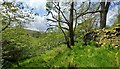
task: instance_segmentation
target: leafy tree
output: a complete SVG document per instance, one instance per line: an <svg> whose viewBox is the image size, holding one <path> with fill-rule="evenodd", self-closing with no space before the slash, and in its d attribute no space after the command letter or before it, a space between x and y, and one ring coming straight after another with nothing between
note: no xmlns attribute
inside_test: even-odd
<svg viewBox="0 0 120 69"><path fill-rule="evenodd" d="M23 54L23 52L28 51L26 50L30 47L27 47L25 50L26 45L24 45L30 43L28 42L29 36L27 39L27 37L23 35L27 35L25 33L21 32L20 28L19 30L19 34L17 31L18 31L18 27L17 29L12 29L19 26L20 27L25 27L28 22L33 21L34 18L30 16L34 14L30 13L32 12L32 10L28 10L28 11L24 9L26 7L22 4L24 3L18 2L11 2L5 1L1 4L0 9L1 9L0 14L0 20L1 28L0 33L1 31L0 35L3 35L2 41L1 39L0 41L2 44L2 48L3 54L2 52L3 57L2 55L3 61L3 68L5 64L5 67L7 63L8 67L12 65L9 64L17 63L18 67L19 66L18 62L20 61L18 60L24 59L24 58L29 56L25 56L27 54L24 54L24 57ZM25 39L22 38L26 37ZM27 53L29 52L25 52ZM27 43L24 43L25 42Z"/></svg>
<svg viewBox="0 0 120 69"><path fill-rule="evenodd" d="M26 11L22 9L24 9L23 3L19 2L10 2L4 1L1 6L1 11L0 16L3 18L1 19L2 25L2 30L0 31L3 31L10 26L18 26L23 27L24 26L25 28L25 23L27 23L31 21L33 21L33 17L31 17L32 13L31 15L31 10L24 12Z"/></svg>
<svg viewBox="0 0 120 69"><path fill-rule="evenodd" d="M26 33L25 29L22 29L18 27L13 27L15 28L8 28L2 32L2 36L3 34L2 39L3 37L2 42L2 54L3 64L2 64L4 69L4 67L7 68L5 67L10 67L14 64L17 64L19 67L19 61L22 60L26 59L27 58L31 57L32 46L31 41L32 43L33 38Z"/></svg>

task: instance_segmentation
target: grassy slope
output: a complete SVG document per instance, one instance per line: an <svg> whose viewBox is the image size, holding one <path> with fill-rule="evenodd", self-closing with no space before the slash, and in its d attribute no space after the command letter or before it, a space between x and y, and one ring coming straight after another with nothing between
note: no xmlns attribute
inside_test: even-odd
<svg viewBox="0 0 120 69"><path fill-rule="evenodd" d="M63 44L63 46L52 49L54 50L50 50L46 52L44 53L46 54L41 54L41 56L34 57L30 59L24 61L20 63L22 65L20 66L27 67L45 67L47 66L54 67L58 66L56 67L66 67L70 66L83 67L111 67L118 66L117 62L118 58L118 53L117 49L113 48L104 47L98 48L93 47L89 46L84 47L82 46L78 46L80 45L73 47L73 50L71 50L67 49Z"/></svg>
<svg viewBox="0 0 120 69"><path fill-rule="evenodd" d="M42 48L39 49L39 46L37 46L39 42L38 38L34 38L36 39L32 39L32 41L31 41L35 48L34 50L35 52L36 53L41 55L36 56L26 60L20 62L20 65L23 67L47 67L45 66L50 67L54 67L58 66L59 67L63 66L66 67L70 66L83 67L111 67L118 66L118 50L115 48L109 48L107 44L105 47L101 47L97 48L93 45L89 46L82 46L80 40L73 48L73 50L70 50L64 45L53 47L53 49L47 50L41 54L39 53L41 52L36 52L36 51L44 49ZM41 48L41 45L40 46Z"/></svg>

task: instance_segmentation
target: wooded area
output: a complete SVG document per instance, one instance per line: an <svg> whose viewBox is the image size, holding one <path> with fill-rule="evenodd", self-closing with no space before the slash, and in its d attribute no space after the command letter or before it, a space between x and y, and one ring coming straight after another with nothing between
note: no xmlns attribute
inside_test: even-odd
<svg viewBox="0 0 120 69"><path fill-rule="evenodd" d="M108 2L108 0L102 0L99 2L92 2L89 0L81 2L78 2L73 0L71 1L66 2L52 1L48 1L47 0L45 8L46 7L47 14L43 16L51 16L51 18L47 17L47 26L48 26L46 31L38 31L26 29L28 24L30 24L30 22L34 23L35 21L34 15L35 16L39 16L39 14L38 13L34 13L34 8L29 8L29 6L25 7L24 3L20 2L15 2L3 1L0 5L0 26L1 30L0 31L0 35L2 35L2 38L0 38L0 43L2 47L2 60L1 58L2 65L2 69L12 69L16 67L20 68L29 67L40 67L57 68L62 67L66 69L73 68L73 69L79 67L118 67L119 69L120 63L119 59L120 39L120 14L115 15L117 18L112 25L107 25L107 17L110 6L112 2Z"/></svg>

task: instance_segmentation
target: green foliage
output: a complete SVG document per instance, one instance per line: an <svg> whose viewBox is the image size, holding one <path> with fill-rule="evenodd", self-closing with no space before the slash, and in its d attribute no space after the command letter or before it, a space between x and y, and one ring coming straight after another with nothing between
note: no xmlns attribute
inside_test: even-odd
<svg viewBox="0 0 120 69"><path fill-rule="evenodd" d="M91 24L94 18L90 18L88 19L83 22L78 24L76 31L77 32L82 31L87 32L91 30L92 30Z"/></svg>
<svg viewBox="0 0 120 69"><path fill-rule="evenodd" d="M4 1L1 5L1 9L2 9L0 13L0 18L1 18L2 15L2 19L0 19L1 20L1 21L0 25L2 22L2 31L9 27L14 25L15 26L19 26L24 27L25 25L25 23L29 23L29 22L33 21L33 17L31 15L31 10L28 11L28 8L27 10L23 9L26 11L22 11L24 10L20 8L20 6L24 7L23 3L20 4L16 2L12 2Z"/></svg>
<svg viewBox="0 0 120 69"><path fill-rule="evenodd" d="M38 56L43 53L45 53L45 52L54 48L57 49L54 47L59 47L61 41L62 42L64 41L63 36L62 34L58 32L53 32L55 33L51 32L52 33L48 32L49 33L42 32L38 32L26 30L18 27L13 27L15 28L8 28L4 31L2 33L3 37L2 35L3 39L2 37L3 55L4 60L5 58L3 65L5 65L4 67L7 67L8 65L6 66L6 63L8 63L10 67L11 66L15 63L20 62L18 61L22 61L31 57ZM12 59L15 60L15 61L11 63L12 62L8 60ZM11 56L11 58L6 58L9 56ZM54 54L53 55L54 57Z"/></svg>
<svg viewBox="0 0 120 69"><path fill-rule="evenodd" d="M116 27L119 23L120 24L119 18L120 20L120 13L117 17L117 19L113 25L112 26L112 27Z"/></svg>
<svg viewBox="0 0 120 69"><path fill-rule="evenodd" d="M96 41L91 40L87 42L87 45L98 47L98 45Z"/></svg>
<svg viewBox="0 0 120 69"><path fill-rule="evenodd" d="M52 3L48 1L46 4L46 10L50 9L54 8L53 7Z"/></svg>
<svg viewBox="0 0 120 69"><path fill-rule="evenodd" d="M32 42L31 39L34 39L32 37L27 35L27 32L26 34L24 29L16 28L9 28L7 29L3 32L2 33L3 37L2 35L3 39L2 37L2 44L3 48L2 46L3 53L3 57L5 60L4 61L6 65L6 62L10 62L15 63L26 58L31 56L30 53L30 48L32 47L31 42ZM29 53L28 51L29 49Z"/></svg>

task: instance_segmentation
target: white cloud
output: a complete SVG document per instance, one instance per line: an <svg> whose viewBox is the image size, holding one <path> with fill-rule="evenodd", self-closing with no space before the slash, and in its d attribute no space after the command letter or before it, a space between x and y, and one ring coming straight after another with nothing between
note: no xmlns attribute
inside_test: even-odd
<svg viewBox="0 0 120 69"><path fill-rule="evenodd" d="M0 0L0 4L2 4L3 0Z"/></svg>
<svg viewBox="0 0 120 69"><path fill-rule="evenodd" d="M38 8L45 9L46 1L47 0L31 0L28 2L31 7L34 7L40 9Z"/></svg>
<svg viewBox="0 0 120 69"><path fill-rule="evenodd" d="M28 6L39 9L45 9L46 1L47 0L16 0L19 2L25 2Z"/></svg>
<svg viewBox="0 0 120 69"><path fill-rule="evenodd" d="M32 21L29 25L26 26L30 29L33 30L45 31L47 28L46 24L47 22L45 18L47 17L44 16L34 16L35 19L33 23Z"/></svg>
<svg viewBox="0 0 120 69"><path fill-rule="evenodd" d="M28 28L27 29L35 30L38 31L38 30L41 31L45 31L47 29L45 16L41 16L43 14L40 14L40 16L38 16L33 15L34 19L35 19L33 23L32 21L29 25L27 25ZM17 0L18 2L22 2L26 3L29 7L35 8L36 10L45 11L46 7L45 9L46 1L47 0Z"/></svg>

